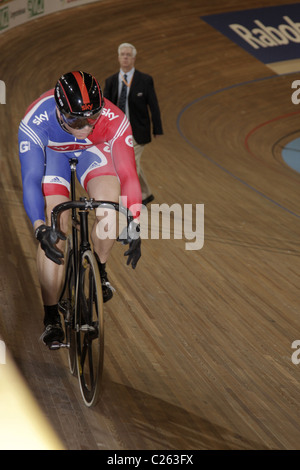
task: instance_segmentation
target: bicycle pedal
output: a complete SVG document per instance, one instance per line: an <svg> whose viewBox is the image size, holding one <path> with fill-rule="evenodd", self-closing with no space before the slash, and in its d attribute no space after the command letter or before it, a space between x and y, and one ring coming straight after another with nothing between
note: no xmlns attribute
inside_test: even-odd
<svg viewBox="0 0 300 470"><path fill-rule="evenodd" d="M48 348L51 350L57 350L61 348L68 348L69 346L69 344L65 343L57 342L59 341L54 341L51 343L47 344Z"/></svg>
<svg viewBox="0 0 300 470"><path fill-rule="evenodd" d="M95 327L91 325L87 324L82 325L80 327L80 331L87 332L93 332L95 331Z"/></svg>
<svg viewBox="0 0 300 470"><path fill-rule="evenodd" d="M98 338L98 329L96 325L95 326L93 325L83 324L85 325L81 325L81 326L79 329L81 332L87 335L86 337L90 340L88 341L92 341Z"/></svg>

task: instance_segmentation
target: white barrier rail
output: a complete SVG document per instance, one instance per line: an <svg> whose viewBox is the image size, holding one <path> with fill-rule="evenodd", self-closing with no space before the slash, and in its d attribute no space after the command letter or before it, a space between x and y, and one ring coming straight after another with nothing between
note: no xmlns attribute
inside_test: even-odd
<svg viewBox="0 0 300 470"><path fill-rule="evenodd" d="M18 26L31 20L49 14L70 8L96 2L102 0L4 0L0 1L0 34L16 26Z"/></svg>

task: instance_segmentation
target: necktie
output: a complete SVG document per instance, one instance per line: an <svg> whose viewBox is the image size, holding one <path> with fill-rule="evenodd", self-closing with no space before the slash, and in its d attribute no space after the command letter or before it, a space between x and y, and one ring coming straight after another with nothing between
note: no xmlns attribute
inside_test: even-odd
<svg viewBox="0 0 300 470"><path fill-rule="evenodd" d="M127 85L126 85L123 80L121 92L119 99L118 107L125 113L125 109L127 94ZM125 73L124 78L125 82L127 82L127 76Z"/></svg>

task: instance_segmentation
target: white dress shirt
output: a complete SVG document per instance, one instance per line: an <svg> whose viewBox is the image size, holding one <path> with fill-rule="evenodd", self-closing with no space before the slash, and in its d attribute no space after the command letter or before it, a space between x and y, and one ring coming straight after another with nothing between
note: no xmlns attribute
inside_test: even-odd
<svg viewBox="0 0 300 470"><path fill-rule="evenodd" d="M130 88L130 86L133 76L135 69L136 68L132 68L129 72L125 72L121 69L120 68L119 76L119 80L118 97L120 97L123 82L123 78L126 73L127 79L126 81L129 86L127 86L127 93L125 109L125 113L128 119L129 119L129 113L128 100L128 96Z"/></svg>

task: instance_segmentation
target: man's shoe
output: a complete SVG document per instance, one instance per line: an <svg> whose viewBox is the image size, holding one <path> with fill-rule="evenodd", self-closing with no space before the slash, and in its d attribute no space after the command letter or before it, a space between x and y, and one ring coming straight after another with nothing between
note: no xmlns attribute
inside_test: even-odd
<svg viewBox="0 0 300 470"><path fill-rule="evenodd" d="M146 205L154 200L154 196L152 194L150 195L144 199L142 200L142 204L145 205Z"/></svg>
<svg viewBox="0 0 300 470"><path fill-rule="evenodd" d="M64 339L64 331L61 324L60 320L55 323L49 323L45 325L45 329L41 337L41 339L45 345L49 347L51 349L57 349L60 347L60 343L62 343Z"/></svg>

